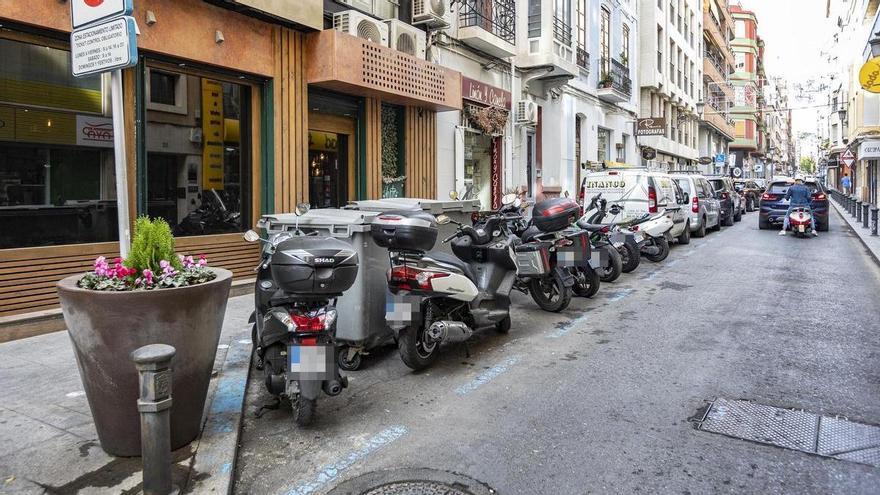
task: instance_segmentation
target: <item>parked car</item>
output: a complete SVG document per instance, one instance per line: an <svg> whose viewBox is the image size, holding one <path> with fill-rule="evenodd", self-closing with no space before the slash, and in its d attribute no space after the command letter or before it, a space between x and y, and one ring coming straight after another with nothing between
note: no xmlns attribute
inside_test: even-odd
<svg viewBox="0 0 880 495"><path fill-rule="evenodd" d="M688 205L685 209L691 233L696 237L704 237L707 230L718 230L720 226L720 201L714 197L714 191L711 185L704 176L695 174L672 174L673 178L683 191Z"/></svg>
<svg viewBox="0 0 880 495"><path fill-rule="evenodd" d="M753 180L757 186L758 186L761 191L762 195L765 190L767 185L767 180L763 178L755 178Z"/></svg>
<svg viewBox="0 0 880 495"><path fill-rule="evenodd" d="M759 229L768 229L782 224L790 202L784 198L789 187L795 182L792 178L783 177L773 179L769 184L766 191L762 195L760 202L759 221ZM818 231L829 231L829 202L827 191L823 185L815 180L805 181L805 185L812 191L811 207Z"/></svg>
<svg viewBox="0 0 880 495"><path fill-rule="evenodd" d="M734 187L745 199L744 210L748 212L754 211L757 207L763 190L753 179L736 179L733 181Z"/></svg>
<svg viewBox="0 0 880 495"><path fill-rule="evenodd" d="M637 219L647 214L652 214L664 211L673 223L670 233L672 237L685 242L690 235L688 220L685 207L687 203L683 192L677 183L669 174L650 171L644 168L621 168L588 173L582 181L579 197L582 206L594 196L601 193L603 198L610 204L619 204L623 210L617 215L607 215L602 223L619 223Z"/></svg>
<svg viewBox="0 0 880 495"><path fill-rule="evenodd" d="M731 226L737 221L741 221L742 211L742 198L735 189L731 178L724 176L708 176L707 179L715 190L715 196L720 202L721 224L725 226Z"/></svg>

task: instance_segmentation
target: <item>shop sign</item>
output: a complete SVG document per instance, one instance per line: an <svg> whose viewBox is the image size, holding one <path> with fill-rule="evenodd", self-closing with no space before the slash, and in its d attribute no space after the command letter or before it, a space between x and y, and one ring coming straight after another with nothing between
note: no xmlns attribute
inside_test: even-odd
<svg viewBox="0 0 880 495"><path fill-rule="evenodd" d="M656 118L652 117L650 118L638 119L637 123L636 134L638 136L664 136L666 132L666 118Z"/></svg>
<svg viewBox="0 0 880 495"><path fill-rule="evenodd" d="M511 92L465 77L462 77L462 98L471 101L486 105L505 109L509 111L511 108Z"/></svg>
<svg viewBox="0 0 880 495"><path fill-rule="evenodd" d="M122 17L97 25L73 31L70 36L72 75L79 77L100 73L137 65L137 48L135 20L131 17Z"/></svg>
<svg viewBox="0 0 880 495"><path fill-rule="evenodd" d="M713 162L713 158L708 156L704 156L699 158L699 163L705 165L711 164Z"/></svg>
<svg viewBox="0 0 880 495"><path fill-rule="evenodd" d="M872 140L862 142L859 146L858 153L859 159L864 160L869 160L880 159L880 141Z"/></svg>
<svg viewBox="0 0 880 495"><path fill-rule="evenodd" d="M501 159L502 137L496 137L492 139L491 152L491 193L492 209L497 211L501 206L501 199L502 193L501 176L502 172L501 167Z"/></svg>
<svg viewBox="0 0 880 495"><path fill-rule="evenodd" d="M880 57L874 57L862 66L859 73L859 81L862 88L872 93L880 93Z"/></svg>
<svg viewBox="0 0 880 495"><path fill-rule="evenodd" d="M132 0L71 0L70 4L71 8L71 18L73 30L75 29L92 24L96 22L112 19L119 16L127 16L132 14L133 8L133 4Z"/></svg>
<svg viewBox="0 0 880 495"><path fill-rule="evenodd" d="M79 146L88 146L112 148L114 135L112 120L108 118L83 115L76 115L76 144Z"/></svg>
<svg viewBox="0 0 880 495"><path fill-rule="evenodd" d="M339 139L338 134L316 131L309 131L308 136L308 149L311 151L315 151L338 152Z"/></svg>
<svg viewBox="0 0 880 495"><path fill-rule="evenodd" d="M647 146L643 146L641 149L641 155L643 159L648 160L652 160L656 158L657 152L654 148Z"/></svg>
<svg viewBox="0 0 880 495"><path fill-rule="evenodd" d="M202 172L202 189L209 189L224 190L224 146L223 139L224 133L223 126L224 122L223 115L223 98L222 85L218 81L202 78L202 119L203 141Z"/></svg>

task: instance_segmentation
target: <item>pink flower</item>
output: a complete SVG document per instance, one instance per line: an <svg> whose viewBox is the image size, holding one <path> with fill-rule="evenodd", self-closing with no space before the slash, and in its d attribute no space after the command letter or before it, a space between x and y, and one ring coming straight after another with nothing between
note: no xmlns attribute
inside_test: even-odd
<svg viewBox="0 0 880 495"><path fill-rule="evenodd" d="M171 264L171 263L166 260L160 260L160 266L162 269L162 274L161 278L164 279L168 277L176 275L176 271Z"/></svg>
<svg viewBox="0 0 880 495"><path fill-rule="evenodd" d="M198 266L201 267L206 267L208 263L206 258L205 255L200 255L199 257Z"/></svg>
<svg viewBox="0 0 880 495"><path fill-rule="evenodd" d="M150 285L153 283L153 272L149 269L144 269L142 273L144 280L145 284Z"/></svg>

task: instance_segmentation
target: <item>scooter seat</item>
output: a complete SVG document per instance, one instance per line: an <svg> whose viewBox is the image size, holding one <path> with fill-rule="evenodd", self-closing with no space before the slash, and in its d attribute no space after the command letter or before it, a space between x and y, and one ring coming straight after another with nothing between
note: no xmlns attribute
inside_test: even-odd
<svg viewBox="0 0 880 495"><path fill-rule="evenodd" d="M438 262L452 266L461 270L464 275L474 282L475 278L474 274L469 264L453 255L443 252L436 251L427 253L424 257L429 258Z"/></svg>

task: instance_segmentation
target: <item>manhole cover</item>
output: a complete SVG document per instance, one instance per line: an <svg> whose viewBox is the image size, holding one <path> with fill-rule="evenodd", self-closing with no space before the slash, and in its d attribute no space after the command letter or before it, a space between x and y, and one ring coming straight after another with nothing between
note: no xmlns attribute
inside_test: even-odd
<svg viewBox="0 0 880 495"><path fill-rule="evenodd" d="M409 469L405 468L372 472L361 475L346 481L331 490L327 495L496 495L497 492L484 483L469 477L453 472L423 468Z"/></svg>
<svg viewBox="0 0 880 495"><path fill-rule="evenodd" d="M431 481L404 481L400 482L394 482L365 491L362 495L473 495L472 492L463 490L457 487L443 483Z"/></svg>

